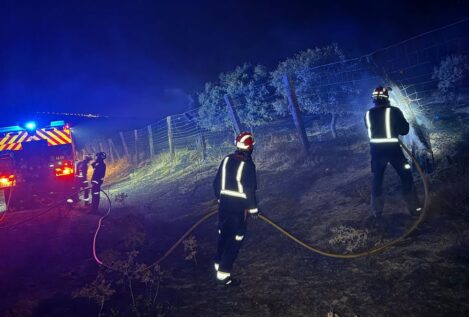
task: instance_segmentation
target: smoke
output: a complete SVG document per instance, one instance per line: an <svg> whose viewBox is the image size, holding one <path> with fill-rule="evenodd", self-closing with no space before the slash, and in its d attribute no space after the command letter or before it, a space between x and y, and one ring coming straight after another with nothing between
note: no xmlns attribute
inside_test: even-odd
<svg viewBox="0 0 469 317"><path fill-rule="evenodd" d="M406 93L405 87L399 87L394 84L391 86L390 99L391 105L398 107L403 113L405 117L410 123L410 130L408 134L402 138L404 143L405 143L414 149L420 151L431 152L432 150L429 133L431 129L431 122L427 119L427 115L424 108L420 104L418 99L412 98Z"/></svg>

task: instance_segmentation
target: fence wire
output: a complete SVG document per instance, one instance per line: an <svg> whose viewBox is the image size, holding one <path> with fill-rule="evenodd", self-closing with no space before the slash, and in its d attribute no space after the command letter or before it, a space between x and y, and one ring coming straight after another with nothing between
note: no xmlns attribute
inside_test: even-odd
<svg viewBox="0 0 469 317"><path fill-rule="evenodd" d="M440 78L435 75L436 70L446 58L457 55L467 56L469 52L469 18L458 22L389 46L359 57L312 67L306 70L314 74L314 79L309 86L296 91L300 105L315 102L318 96L315 91L332 91L340 102L338 109L332 109L316 113L303 109L303 123L310 138L314 136L318 123L326 116L338 111L342 114L362 114L369 107L371 90L379 84L389 85L396 89L395 96L400 104L405 103L411 117L416 115L413 111L429 112L430 117L438 109L439 87ZM135 164L146 161L163 154L174 153L178 151L195 151L202 158L218 157L233 147L234 128L229 124L227 107L222 97L215 105L214 109L221 109L219 114L227 125L222 131L210 131L203 128L200 122L205 110L195 109L166 118L139 129L122 132L107 139L99 139L88 145L82 150L96 152L101 150L112 153L114 159L126 157ZM269 120L246 128L252 130L258 135L277 135L294 133L296 128L289 115L275 113L268 116ZM236 94L231 97L233 109L239 113L242 124L248 115L248 96ZM274 102L287 98L280 92L270 90L257 101L270 105ZM259 90L269 83L258 83ZM351 88L356 93L351 96Z"/></svg>

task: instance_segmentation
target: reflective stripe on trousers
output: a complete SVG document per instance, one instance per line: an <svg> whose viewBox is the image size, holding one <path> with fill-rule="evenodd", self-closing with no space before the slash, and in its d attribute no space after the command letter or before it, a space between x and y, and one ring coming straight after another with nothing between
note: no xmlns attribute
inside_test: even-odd
<svg viewBox="0 0 469 317"><path fill-rule="evenodd" d="M236 241L242 241L244 238L244 236L242 235L236 235L235 238Z"/></svg>
<svg viewBox="0 0 469 317"><path fill-rule="evenodd" d="M218 271L217 272L217 279L220 280L224 280L229 277L230 277L231 274L226 272Z"/></svg>

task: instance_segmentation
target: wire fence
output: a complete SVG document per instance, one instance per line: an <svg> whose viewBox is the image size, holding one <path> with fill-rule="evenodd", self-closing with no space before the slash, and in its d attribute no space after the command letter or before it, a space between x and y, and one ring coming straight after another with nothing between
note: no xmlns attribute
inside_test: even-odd
<svg viewBox="0 0 469 317"><path fill-rule="evenodd" d="M425 33L356 58L311 67L306 71L315 73L316 79L308 91L325 90L336 92L338 100L350 100L350 106L339 105L347 111L341 111L342 116L356 115L362 117L369 104L371 90L379 84L384 83L392 87L394 102L398 104L412 124L414 131L423 147L431 151L431 142L428 135L432 128L429 123L442 104L442 78L435 75L439 66L448 58L468 55L469 18L453 24ZM243 124L244 118L236 118L246 107L246 97L242 95L233 95L231 104L221 98L216 104L223 109L223 116L233 126L222 131L212 131L202 128L200 121L200 109L193 109L186 112L168 117L142 128L122 132L108 139L97 139L80 149L81 153L101 151L107 152L112 161L124 158L135 164L151 160L161 155L173 155L178 151L195 151L202 160L217 155L232 145L233 137ZM290 109L288 115L280 116L276 115L269 121L257 127L246 127L255 130L256 134L298 134L298 139L302 139L302 132L309 143L314 132L314 123L327 125L334 129L334 110L319 113L299 111L301 103L317 98L317 94L294 90L294 80L290 90L285 94L277 92L270 92L262 96L262 101L268 103L283 99ZM355 87L358 92L352 100L345 86ZM467 75L460 86L467 87ZM290 100L290 96L295 96L298 102ZM333 119L329 124L325 117ZM446 80L452 81L450 73ZM259 83L259 90L264 83Z"/></svg>

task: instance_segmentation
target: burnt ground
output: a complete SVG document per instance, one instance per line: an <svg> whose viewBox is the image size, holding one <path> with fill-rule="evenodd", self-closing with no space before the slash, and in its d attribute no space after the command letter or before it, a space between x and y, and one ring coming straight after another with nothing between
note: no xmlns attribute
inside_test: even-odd
<svg viewBox="0 0 469 317"><path fill-rule="evenodd" d="M261 220L250 220L247 236L233 272L243 281L237 289L224 289L215 284L211 258L214 253L217 233L216 218L211 218L196 229L190 250L179 247L151 278L128 274L112 273L98 268L92 259L91 244L98 217L81 211L55 210L20 226L0 232L0 246L1 316L99 316L101 299L105 299L101 316L326 316L330 310L341 316L469 316L469 214L467 196L469 184L457 165L443 166L432 174L432 204L426 219L416 232L397 246L373 256L351 260L332 259L309 252L287 239ZM391 168L386 177L387 198L385 212L386 225L377 226L368 219L370 170L367 141L350 135L338 139L316 142L309 157L305 159L294 145L272 145L256 154L260 185L258 195L263 213L302 239L325 249L343 253L361 251L399 236L416 218L407 215L399 194L399 182ZM111 187L114 208L104 224L98 244L100 256L109 262L113 259L131 259L126 262L113 262L122 269L136 267L135 262L151 264L193 223L214 206L211 182L219 161L215 160L210 164L201 165L181 172L153 171L148 166L131 174L129 179ZM8 216L0 225L5 226L29 215ZM82 289L96 279L109 287ZM136 308L133 308L129 282L133 282L132 289ZM118 193L127 193L127 198L116 199ZM83 297L74 296L81 287ZM422 186L417 175L417 185L421 190ZM158 294L153 292L159 281Z"/></svg>

